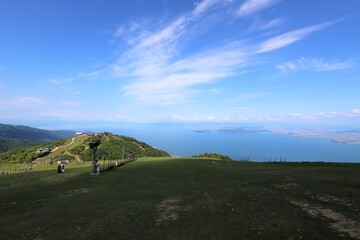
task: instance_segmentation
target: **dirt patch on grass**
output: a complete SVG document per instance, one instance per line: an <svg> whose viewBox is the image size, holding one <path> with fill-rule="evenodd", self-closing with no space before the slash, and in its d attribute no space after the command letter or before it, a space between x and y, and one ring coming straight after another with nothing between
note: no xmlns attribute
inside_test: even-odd
<svg viewBox="0 0 360 240"><path fill-rule="evenodd" d="M179 199L174 198L170 198L163 201L156 207L158 212L158 218L156 219L157 225L158 225L164 222L177 220L179 216L179 211L181 211L181 207L180 205L181 203Z"/></svg>
<svg viewBox="0 0 360 240"><path fill-rule="evenodd" d="M288 183L286 184L273 184L274 187L279 189L288 190L290 190L298 187L300 186L296 183Z"/></svg>
<svg viewBox="0 0 360 240"><path fill-rule="evenodd" d="M0 187L0 191L9 189L9 187Z"/></svg>
<svg viewBox="0 0 360 240"><path fill-rule="evenodd" d="M81 189L77 189L70 191L65 192L59 195L61 196L58 196L63 198L66 197L71 197L79 194L83 194L88 192L91 190L84 188L79 188Z"/></svg>
<svg viewBox="0 0 360 240"><path fill-rule="evenodd" d="M304 211L308 213L311 216L315 218L322 218L320 217L326 218L326 219L331 221L331 223L329 224L331 228L335 230L341 234L346 234L351 237L355 239L360 239L360 223L351 219L348 218L342 214L327 208L322 208L317 206L313 206L307 203L303 202L293 201L289 201L293 204L299 207Z"/></svg>
<svg viewBox="0 0 360 240"><path fill-rule="evenodd" d="M332 202L341 203L339 204L344 205L350 207L352 206L352 204L346 201L345 200L335 196L323 194L318 194L314 197L318 200L325 202Z"/></svg>

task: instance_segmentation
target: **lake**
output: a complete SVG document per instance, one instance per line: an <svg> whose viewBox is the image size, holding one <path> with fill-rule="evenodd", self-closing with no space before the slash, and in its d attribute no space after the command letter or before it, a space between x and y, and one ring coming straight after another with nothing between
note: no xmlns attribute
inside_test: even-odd
<svg viewBox="0 0 360 240"><path fill-rule="evenodd" d="M121 129L111 130L113 133L130 136L135 138L157 148L164 150L173 155L178 156L191 156L201 154L206 152L211 153L219 153L230 157L236 160L247 158L252 161L280 161L313 161L336 162L356 162L360 163L360 144L352 144L336 143L326 139L322 139L290 136L289 135L266 132L219 132L215 131L205 132L200 132L181 126L175 126L139 125Z"/></svg>

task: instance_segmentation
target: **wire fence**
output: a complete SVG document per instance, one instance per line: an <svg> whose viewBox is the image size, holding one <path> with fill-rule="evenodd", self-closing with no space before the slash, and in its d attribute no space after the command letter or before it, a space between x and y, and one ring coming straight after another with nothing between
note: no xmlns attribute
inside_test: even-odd
<svg viewBox="0 0 360 240"><path fill-rule="evenodd" d="M31 164L27 164L13 163L7 163L9 164L0 165L0 175L11 174L23 172L27 172L33 170L33 168Z"/></svg>
<svg viewBox="0 0 360 240"><path fill-rule="evenodd" d="M8 163L4 164L0 164L0 175L12 174L19 173L23 173L35 171L40 170L39 168L35 167L35 164L29 163ZM127 163L135 161L137 157L133 155L131 155L124 159L102 160L97 161L100 165L100 170L101 172L108 171L116 167L120 167ZM58 165L60 161L58 162L53 162L45 167L49 170L54 168ZM44 166L48 163L43 162L43 166ZM72 162L67 161L65 165ZM88 161L83 161L83 163L87 162ZM40 169L43 170L43 168Z"/></svg>

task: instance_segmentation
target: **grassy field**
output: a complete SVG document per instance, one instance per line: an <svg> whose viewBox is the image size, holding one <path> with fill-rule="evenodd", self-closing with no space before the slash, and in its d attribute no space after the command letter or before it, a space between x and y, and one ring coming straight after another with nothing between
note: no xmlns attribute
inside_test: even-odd
<svg viewBox="0 0 360 240"><path fill-rule="evenodd" d="M78 165L73 168L67 168L65 174L57 174L56 169L0 176L0 239L236 239L360 239L360 164L252 163L246 163L200 159L161 158L154 159L141 159L97 176L90 176L90 167Z"/></svg>

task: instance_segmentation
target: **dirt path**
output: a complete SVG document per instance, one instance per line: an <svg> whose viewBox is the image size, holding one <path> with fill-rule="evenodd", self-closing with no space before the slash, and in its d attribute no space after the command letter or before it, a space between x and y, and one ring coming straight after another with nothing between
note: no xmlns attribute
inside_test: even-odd
<svg viewBox="0 0 360 240"><path fill-rule="evenodd" d="M73 138L75 137L71 138L71 142L70 143L66 145L58 146L51 150L51 154L52 153L56 151L60 148L62 148L67 147L71 145L75 142L75 138Z"/></svg>
<svg viewBox="0 0 360 240"><path fill-rule="evenodd" d="M72 139L71 137L71 142L68 144L60 146L58 146L51 150L50 153L51 154L55 152L60 149L65 148L75 143L75 137L73 137ZM50 155L46 155L44 156L36 159L32 162L34 163L38 162L44 159L44 158L48 158L49 156ZM75 157L77 160L76 156Z"/></svg>
<svg viewBox="0 0 360 240"><path fill-rule="evenodd" d="M74 157L77 162L82 162L82 161L78 155L73 154L69 152L67 154Z"/></svg>

